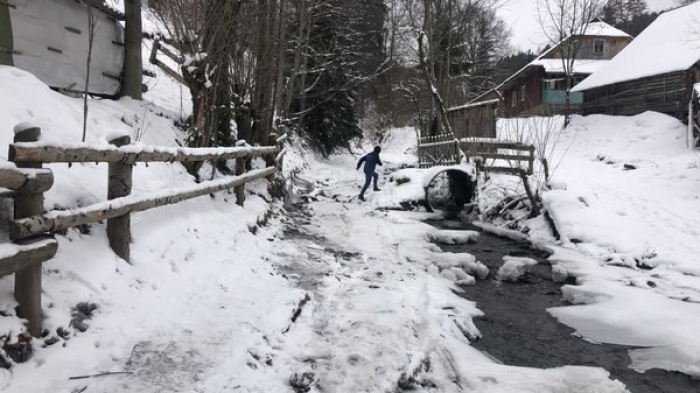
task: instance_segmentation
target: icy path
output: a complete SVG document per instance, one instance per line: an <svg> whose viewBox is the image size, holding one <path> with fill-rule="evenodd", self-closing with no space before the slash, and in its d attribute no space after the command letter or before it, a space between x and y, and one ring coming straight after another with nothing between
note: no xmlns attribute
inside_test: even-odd
<svg viewBox="0 0 700 393"><path fill-rule="evenodd" d="M358 204L355 198L360 177L350 158L334 157L327 164L314 165L313 176L303 177L304 191L318 199L307 204L298 201L292 206L285 239L277 250L277 268L310 294L310 301L304 304L301 313L285 335L283 347L298 363L295 380L306 379L304 384L317 392L393 392L408 387L421 391L460 392L624 392L624 387L619 382L611 381L603 369L570 366L544 370L499 365L470 346L468 338L480 336L471 319L481 313L472 304L451 292L458 289L448 282L425 271L436 248L425 240L431 227L417 220L427 216L414 213L372 210L374 198L381 196L369 194L368 203Z"/></svg>

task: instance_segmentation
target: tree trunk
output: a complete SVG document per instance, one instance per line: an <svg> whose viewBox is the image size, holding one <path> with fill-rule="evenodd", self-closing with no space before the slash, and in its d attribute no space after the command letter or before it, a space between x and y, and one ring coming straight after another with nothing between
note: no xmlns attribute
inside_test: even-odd
<svg viewBox="0 0 700 393"><path fill-rule="evenodd" d="M125 0L125 14L126 18L125 31L125 54L124 71L121 95L130 97L136 99L142 99L142 28L141 13L141 0Z"/></svg>

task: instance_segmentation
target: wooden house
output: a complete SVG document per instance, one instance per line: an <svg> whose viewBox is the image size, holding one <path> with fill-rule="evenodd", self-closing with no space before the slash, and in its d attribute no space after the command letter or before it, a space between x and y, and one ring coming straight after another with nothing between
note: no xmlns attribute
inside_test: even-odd
<svg viewBox="0 0 700 393"><path fill-rule="evenodd" d="M633 115L649 110L669 114L685 120L687 115L694 84L700 81L700 33L696 24L700 18L700 3L694 3L662 14L649 26L621 53L575 87L573 91L584 96L582 109L584 114L601 113L620 115Z"/></svg>
<svg viewBox="0 0 700 393"><path fill-rule="evenodd" d="M526 114L543 114L558 113L562 111L565 103L566 87L564 63L561 57L561 47L572 39L581 42L573 66L573 86L580 82L606 64L632 41L632 36L603 22L598 21L589 24L585 35L568 37L558 45L551 48L507 79L497 88L503 96L503 109L505 117L511 117ZM583 95L579 93L574 93L569 96L572 109L576 110L583 101Z"/></svg>
<svg viewBox="0 0 700 393"><path fill-rule="evenodd" d="M87 70L87 56L90 39L92 37L92 53L90 65L90 81L87 89L90 93L103 96L114 96L119 92L124 61L124 29L121 24L124 18L123 14L106 6L104 0L86 0L81 2L73 0L0 0L0 65L13 66L30 72L43 82L55 89L73 91L84 91ZM95 25L90 29L88 10L94 10Z"/></svg>

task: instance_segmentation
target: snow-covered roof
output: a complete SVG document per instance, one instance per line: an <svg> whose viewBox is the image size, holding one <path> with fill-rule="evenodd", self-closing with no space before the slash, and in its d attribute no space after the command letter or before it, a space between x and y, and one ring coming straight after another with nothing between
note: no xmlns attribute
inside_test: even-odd
<svg viewBox="0 0 700 393"><path fill-rule="evenodd" d="M561 43L571 38L567 37L559 43L543 53L530 63L512 75L497 87L498 89L507 84L529 68L534 67L543 66L546 72L557 73L563 73L563 65L560 57L549 58L554 50L560 47ZM602 21L590 22L583 36L604 37L626 37L631 38L630 35ZM592 74L611 60L600 59L575 59L573 66L573 72L580 74Z"/></svg>
<svg viewBox="0 0 700 393"><path fill-rule="evenodd" d="M603 86L671 72L686 70L700 60L700 31L698 25L700 18L700 1L662 14L633 41L606 65L576 86L572 91L581 91Z"/></svg>
<svg viewBox="0 0 700 393"><path fill-rule="evenodd" d="M573 64L573 72L577 74L591 74L610 61L609 60L591 59L576 59ZM548 58L546 59L538 59L530 63L531 66L538 65L544 67L545 71L549 73L564 73L563 63L561 58Z"/></svg>
<svg viewBox="0 0 700 393"><path fill-rule="evenodd" d="M588 36L614 37L632 37L623 31L612 26L607 23L600 21L595 21L597 22L592 22L587 26L585 35Z"/></svg>

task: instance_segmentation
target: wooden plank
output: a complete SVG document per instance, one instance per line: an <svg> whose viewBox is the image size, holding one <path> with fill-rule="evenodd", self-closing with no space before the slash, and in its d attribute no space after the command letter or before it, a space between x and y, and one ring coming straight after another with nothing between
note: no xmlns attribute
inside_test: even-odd
<svg viewBox="0 0 700 393"><path fill-rule="evenodd" d="M250 171L242 175L228 178L204 182L199 184L178 190L171 190L161 191L138 197L132 196L123 197L77 209L65 211L56 211L41 215L37 215L10 222L10 238L15 239L23 239L34 235L64 230L72 227L89 224L133 212L137 212L177 203L194 198L233 188L259 178L263 178L272 175L277 172L277 168L272 167Z"/></svg>
<svg viewBox="0 0 700 393"><path fill-rule="evenodd" d="M492 167L484 167L483 169L488 172L502 173L509 174L517 174L524 169L519 168L505 167L499 167L501 166L496 167L490 166Z"/></svg>
<svg viewBox="0 0 700 393"><path fill-rule="evenodd" d="M494 140L493 142L486 141L482 140L476 141L470 141L465 138L460 141L462 146L463 150L479 151L496 148L499 149L524 150L530 150L533 146L515 142L507 142Z"/></svg>
<svg viewBox="0 0 700 393"><path fill-rule="evenodd" d="M498 159L514 161L528 161L532 160L532 156L528 155L516 155L493 153L482 153L476 152L478 153L472 153L468 154L468 157L481 157L485 159Z"/></svg>
<svg viewBox="0 0 700 393"><path fill-rule="evenodd" d="M28 144L16 143L10 146L9 155L9 160L16 163L23 162L57 163L88 162L98 162L132 164L139 162L189 162L223 160L241 158L250 158L278 153L280 149L276 146L216 148L183 148L153 147L146 150L142 148L128 147L119 148L106 146L102 148L88 147L69 148L50 146L36 146L36 144Z"/></svg>
<svg viewBox="0 0 700 393"><path fill-rule="evenodd" d="M7 188L13 190L15 195L21 195L42 193L48 190L53 186L54 178L50 169L37 169L15 168L0 168L0 187Z"/></svg>
<svg viewBox="0 0 700 393"><path fill-rule="evenodd" d="M0 245L0 273L0 277L12 274L30 267L39 266L44 262L54 257L58 247L56 240L50 237L42 237L40 238L35 238L21 244L7 243Z"/></svg>

